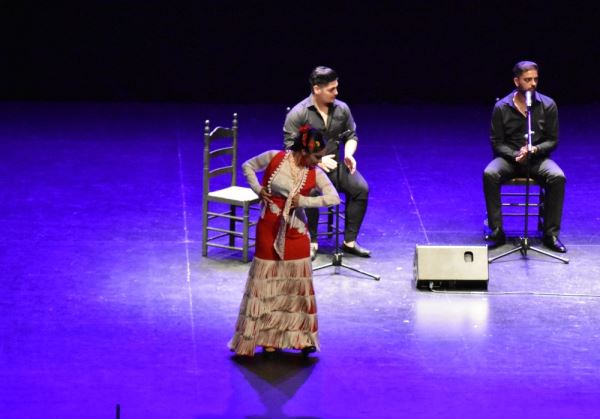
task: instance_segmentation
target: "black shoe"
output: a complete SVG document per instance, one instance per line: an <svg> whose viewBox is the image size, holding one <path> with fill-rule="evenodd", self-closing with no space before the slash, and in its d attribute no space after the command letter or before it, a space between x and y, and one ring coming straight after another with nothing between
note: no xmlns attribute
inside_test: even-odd
<svg viewBox="0 0 600 419"><path fill-rule="evenodd" d="M302 354L304 357L308 357L309 355L310 354L316 352L316 347L314 346L308 346L301 349Z"/></svg>
<svg viewBox="0 0 600 419"><path fill-rule="evenodd" d="M277 354L278 350L275 348L268 348L272 350L267 350L267 347L263 347L262 352L264 359L271 360L275 358Z"/></svg>
<svg viewBox="0 0 600 419"><path fill-rule="evenodd" d="M501 228L496 228L488 235L486 235L485 239L488 243L488 247L489 249L493 249L501 246L505 244L506 242L506 236L504 232Z"/></svg>
<svg viewBox="0 0 600 419"><path fill-rule="evenodd" d="M356 242L355 243L353 247L348 246L344 243L342 247L342 248L344 252L355 255L361 257L370 257L371 253L371 251L361 246Z"/></svg>
<svg viewBox="0 0 600 419"><path fill-rule="evenodd" d="M566 247L564 245L557 236L544 236L542 240L543 244L548 248L556 252L562 253L566 253L567 251Z"/></svg>
<svg viewBox="0 0 600 419"><path fill-rule="evenodd" d="M316 259L317 253L317 248L316 243L312 243L311 241L310 246L310 253L311 261L313 261Z"/></svg>

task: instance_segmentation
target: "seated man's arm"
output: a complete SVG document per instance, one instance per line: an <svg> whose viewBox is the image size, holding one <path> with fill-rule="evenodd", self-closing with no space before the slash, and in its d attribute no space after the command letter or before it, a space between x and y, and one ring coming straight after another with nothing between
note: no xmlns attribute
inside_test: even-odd
<svg viewBox="0 0 600 419"><path fill-rule="evenodd" d="M545 116L545 126L542 134L543 136L543 141L535 145L535 154L541 156L547 157L557 148L559 139L559 130L557 105L552 101L545 110L544 114Z"/></svg>
<svg viewBox="0 0 600 419"><path fill-rule="evenodd" d="M344 162L352 174L356 171L357 163L354 157L357 147L358 142L358 138L356 134L356 124L349 108L344 111L346 111L347 121L346 120L345 132L347 132L346 139L344 147Z"/></svg>
<svg viewBox="0 0 600 419"><path fill-rule="evenodd" d="M301 110L294 108L287 113L284 124L283 129L283 143L284 149L289 149L293 146L295 137L298 134L299 130L305 119Z"/></svg>
<svg viewBox="0 0 600 419"><path fill-rule="evenodd" d="M503 117L501 109L496 105L494 108L492 116L490 132L490 139L493 151L495 156L502 157L512 162L519 154L519 150L515 150L508 145L505 139Z"/></svg>

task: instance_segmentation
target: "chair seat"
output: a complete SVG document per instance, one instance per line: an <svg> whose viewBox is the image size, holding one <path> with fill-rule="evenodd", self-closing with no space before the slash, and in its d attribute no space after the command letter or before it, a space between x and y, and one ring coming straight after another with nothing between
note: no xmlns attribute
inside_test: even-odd
<svg viewBox="0 0 600 419"><path fill-rule="evenodd" d="M259 197L251 188L235 186L231 186L226 188L214 191L208 192L208 197L210 200L214 200L225 203L229 203L233 204L240 203L254 203L259 201Z"/></svg>
<svg viewBox="0 0 600 419"><path fill-rule="evenodd" d="M510 179L503 183L504 185L525 186L527 183L528 179L525 177L518 177ZM530 185L534 185L535 186L540 184L534 179L529 177L529 181Z"/></svg>

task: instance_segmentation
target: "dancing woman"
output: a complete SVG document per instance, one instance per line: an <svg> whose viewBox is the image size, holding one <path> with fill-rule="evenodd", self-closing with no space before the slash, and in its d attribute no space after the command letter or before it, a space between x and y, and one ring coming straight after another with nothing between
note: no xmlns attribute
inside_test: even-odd
<svg viewBox="0 0 600 419"><path fill-rule="evenodd" d="M229 343L230 349L240 355L253 356L257 346L262 346L265 352L270 353L280 349L299 349L306 355L319 349L317 311L313 284L310 251L310 240L304 208L309 208L335 205L339 203L339 197L333 185L323 171L316 167L324 152L324 143L321 133L307 125L301 128L290 151L267 151L245 162L242 167L248 184L261 198L262 208L256 231L256 250L250 269L233 338ZM321 191L322 196L310 196L310 191L315 188ZM256 172L265 171L262 182L258 181Z"/></svg>

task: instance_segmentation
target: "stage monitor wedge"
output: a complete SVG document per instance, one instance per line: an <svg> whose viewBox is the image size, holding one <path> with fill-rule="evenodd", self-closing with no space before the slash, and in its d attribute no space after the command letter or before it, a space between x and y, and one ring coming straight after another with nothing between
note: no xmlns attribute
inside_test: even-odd
<svg viewBox="0 0 600 419"><path fill-rule="evenodd" d="M489 279L488 246L450 246L416 245L414 260L414 276L416 287L420 289L445 288L468 289L476 288L487 289Z"/></svg>

